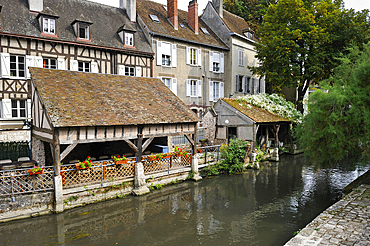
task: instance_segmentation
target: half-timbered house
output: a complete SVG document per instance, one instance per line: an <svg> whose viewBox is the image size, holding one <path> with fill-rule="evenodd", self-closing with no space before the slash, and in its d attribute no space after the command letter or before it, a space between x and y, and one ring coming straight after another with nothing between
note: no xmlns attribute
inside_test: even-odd
<svg viewBox="0 0 370 246"><path fill-rule="evenodd" d="M23 129L25 121L31 121L30 78L29 67L37 67L53 69L79 71L91 73L118 74L127 76L152 77L152 62L153 56L151 48L147 41L143 32L136 23L136 12L126 11L132 9L122 2L120 8L113 7L83 0L20 0L14 1L0 0L0 66L1 70L0 87L0 141L9 141L24 140L30 133L22 134L22 130L14 131L16 129Z"/></svg>

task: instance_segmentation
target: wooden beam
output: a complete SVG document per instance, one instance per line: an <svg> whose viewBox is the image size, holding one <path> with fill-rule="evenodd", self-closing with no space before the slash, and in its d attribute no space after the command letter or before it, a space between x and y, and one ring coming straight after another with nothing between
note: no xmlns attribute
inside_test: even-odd
<svg viewBox="0 0 370 246"><path fill-rule="evenodd" d="M53 141L53 151L54 153L53 158L53 162L55 170L54 176L58 176L60 175L60 146L59 137L59 133L58 129L55 129Z"/></svg>
<svg viewBox="0 0 370 246"><path fill-rule="evenodd" d="M143 146L142 145L143 135L140 133L138 134L137 145L136 158L137 162L141 162L142 156L142 151L143 153L142 148Z"/></svg>
<svg viewBox="0 0 370 246"><path fill-rule="evenodd" d="M145 150L154 139L154 137L150 137L150 138L146 140L142 147L142 148L143 153Z"/></svg>
<svg viewBox="0 0 370 246"><path fill-rule="evenodd" d="M132 150L134 150L135 153L138 152L138 148L134 145L136 144L134 144L128 139L123 139L129 146Z"/></svg>
<svg viewBox="0 0 370 246"><path fill-rule="evenodd" d="M74 143L70 145L63 151L64 152L60 154L60 161L61 161L74 149L77 145L77 143Z"/></svg>
<svg viewBox="0 0 370 246"><path fill-rule="evenodd" d="M193 148L194 144L194 141L192 137L190 136L192 135L187 134L183 135L185 136L192 146Z"/></svg>

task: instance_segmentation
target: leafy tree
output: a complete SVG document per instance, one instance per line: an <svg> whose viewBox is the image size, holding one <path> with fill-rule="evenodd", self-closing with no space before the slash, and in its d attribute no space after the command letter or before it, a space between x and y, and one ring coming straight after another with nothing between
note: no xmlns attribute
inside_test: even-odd
<svg viewBox="0 0 370 246"><path fill-rule="evenodd" d="M257 29L257 33L261 40L256 46L257 50L257 57L261 62L260 66L251 68L254 74L265 75L267 83L272 83L274 92L280 92L282 87L290 87L297 88L298 97L296 103L300 111L303 111L302 101L310 83L316 83L321 80L326 79L331 75L334 68L341 62L334 58L339 56L342 51L353 44L363 43L368 40L369 27L368 16L368 11L358 12L343 9L343 1L321 0L315 2L312 0L281 0L276 4L270 4L263 20L263 24Z"/></svg>
<svg viewBox="0 0 370 246"><path fill-rule="evenodd" d="M340 59L342 65L338 66L331 77L323 82L324 87L329 91L325 93L320 90L310 95L308 107L309 113L304 117L303 122L297 129L297 133L298 139L306 154L309 155L312 159L322 163L331 163L349 157L356 157L358 158L370 156L370 63L370 42L363 47L363 52L357 47L349 50L352 51L344 58Z"/></svg>

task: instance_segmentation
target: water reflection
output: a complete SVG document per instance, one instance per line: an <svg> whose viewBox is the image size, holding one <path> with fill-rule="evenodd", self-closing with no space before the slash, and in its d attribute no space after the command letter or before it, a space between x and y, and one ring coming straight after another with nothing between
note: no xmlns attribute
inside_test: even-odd
<svg viewBox="0 0 370 246"><path fill-rule="evenodd" d="M186 182L166 187L143 197L131 197L99 203L67 211L61 214L23 220L0 225L0 245L177 245L282 245L292 237L293 232L303 227L321 212L337 200L342 188L363 173L368 167L339 165L331 169L314 169L306 159L301 156L286 156L280 163L263 166L261 170L249 171L242 175L222 176L205 179L198 183Z"/></svg>

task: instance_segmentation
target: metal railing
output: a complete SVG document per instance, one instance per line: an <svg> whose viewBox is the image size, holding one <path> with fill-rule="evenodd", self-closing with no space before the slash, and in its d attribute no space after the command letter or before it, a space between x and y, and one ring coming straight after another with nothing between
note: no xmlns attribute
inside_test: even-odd
<svg viewBox="0 0 370 246"><path fill-rule="evenodd" d="M41 191L54 190L54 166L44 167L42 174L29 175L28 170L30 170L25 168L21 169L5 170L0 171L0 196L6 196L10 195L14 202L14 195L30 193L37 192Z"/></svg>
<svg viewBox="0 0 370 246"><path fill-rule="evenodd" d="M205 164L213 162L218 162L220 159L220 149L221 145L215 145L213 146L209 146L201 147L197 148L198 164Z"/></svg>
<svg viewBox="0 0 370 246"><path fill-rule="evenodd" d="M143 161L144 173L145 174L149 174L153 173L167 171L168 173L171 169L172 170L180 168L189 167L191 166L191 155L187 156L179 156L177 157L174 155L169 158L164 159L160 160L156 160L152 161L146 160Z"/></svg>

